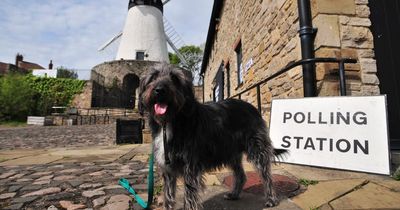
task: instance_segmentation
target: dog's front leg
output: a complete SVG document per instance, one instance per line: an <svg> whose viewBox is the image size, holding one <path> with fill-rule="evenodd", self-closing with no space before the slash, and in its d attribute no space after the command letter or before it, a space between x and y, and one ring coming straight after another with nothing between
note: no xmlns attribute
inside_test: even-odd
<svg viewBox="0 0 400 210"><path fill-rule="evenodd" d="M184 195L185 193L184 200L184 210L197 210L201 208L201 204L199 192L204 187L204 183L202 179L202 176L200 172L195 172L195 170L191 169L186 169L184 175L185 190Z"/></svg>
<svg viewBox="0 0 400 210"><path fill-rule="evenodd" d="M164 172L163 174L164 186L164 209L168 210L172 210L174 207L175 201L176 183L176 176L173 175L167 172Z"/></svg>

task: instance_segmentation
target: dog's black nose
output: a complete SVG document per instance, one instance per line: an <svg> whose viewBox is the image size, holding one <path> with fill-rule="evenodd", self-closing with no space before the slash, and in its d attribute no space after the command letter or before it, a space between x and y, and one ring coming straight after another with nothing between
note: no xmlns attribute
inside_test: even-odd
<svg viewBox="0 0 400 210"><path fill-rule="evenodd" d="M154 88L154 93L159 94L165 93L164 92L164 88L159 86Z"/></svg>

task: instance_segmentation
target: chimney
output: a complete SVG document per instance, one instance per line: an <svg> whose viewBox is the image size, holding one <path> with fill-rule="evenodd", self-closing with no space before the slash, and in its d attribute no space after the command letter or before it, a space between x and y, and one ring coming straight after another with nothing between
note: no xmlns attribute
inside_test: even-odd
<svg viewBox="0 0 400 210"><path fill-rule="evenodd" d="M15 64L18 68L19 66L19 62L22 61L23 61L23 56L21 54L17 53L16 58Z"/></svg>
<svg viewBox="0 0 400 210"><path fill-rule="evenodd" d="M48 67L51 71L53 68L53 64L51 59L50 62L48 66Z"/></svg>

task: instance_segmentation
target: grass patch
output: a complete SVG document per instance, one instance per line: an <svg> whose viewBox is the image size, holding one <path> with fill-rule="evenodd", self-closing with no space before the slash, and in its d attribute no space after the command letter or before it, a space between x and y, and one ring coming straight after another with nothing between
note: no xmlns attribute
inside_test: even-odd
<svg viewBox="0 0 400 210"><path fill-rule="evenodd" d="M315 185L319 183L320 182L316 180L300 179L298 181L299 185L300 184L307 187L310 185Z"/></svg>
<svg viewBox="0 0 400 210"><path fill-rule="evenodd" d="M154 186L154 195L160 195L161 194L163 190L163 186L161 185L158 185Z"/></svg>
<svg viewBox="0 0 400 210"><path fill-rule="evenodd" d="M397 181L400 181L400 173L398 173L394 175L393 178L394 179Z"/></svg>
<svg viewBox="0 0 400 210"><path fill-rule="evenodd" d="M26 123L26 121L0 121L0 126L7 127L19 127L28 125Z"/></svg>

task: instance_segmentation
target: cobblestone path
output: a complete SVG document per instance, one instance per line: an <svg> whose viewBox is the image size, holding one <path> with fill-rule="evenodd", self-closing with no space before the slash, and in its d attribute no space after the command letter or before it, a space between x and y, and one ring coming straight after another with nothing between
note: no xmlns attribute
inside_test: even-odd
<svg viewBox="0 0 400 210"><path fill-rule="evenodd" d="M70 163L41 165L23 166L10 166L0 167L0 209L48 209L52 210L57 209L100 209L104 210L109 209L121 210L128 209L140 209L134 207L133 200L129 195L118 183L119 178L123 177L128 179L135 187L139 194L147 191L147 176L148 172L147 163L136 160L125 161L103 162L98 163L94 162Z"/></svg>
<svg viewBox="0 0 400 210"><path fill-rule="evenodd" d="M138 193L147 193L148 155L151 145L127 145L121 146L115 145L115 124L108 125L60 126L32 126L16 128L0 128L0 209L12 209L48 210L65 209L69 210L78 209L124 210L131 209L140 209L126 190L118 185L118 180L123 177L129 180L134 186ZM47 162L44 157L53 158Z"/></svg>
<svg viewBox="0 0 400 210"><path fill-rule="evenodd" d="M115 144L115 124L110 124L106 125L94 125L72 126L33 126L13 128L0 128L0 150L29 149L43 149L65 147L75 147L97 145L95 146L110 145Z"/></svg>

